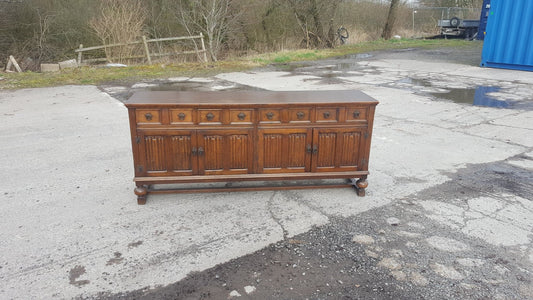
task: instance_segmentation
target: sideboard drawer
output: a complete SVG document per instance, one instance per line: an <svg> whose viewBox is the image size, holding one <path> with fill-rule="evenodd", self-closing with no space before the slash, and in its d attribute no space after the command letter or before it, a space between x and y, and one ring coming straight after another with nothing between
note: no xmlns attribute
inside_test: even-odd
<svg viewBox="0 0 533 300"><path fill-rule="evenodd" d="M362 121L366 121L367 117L367 109L363 107L347 107L346 110L346 122Z"/></svg>
<svg viewBox="0 0 533 300"><path fill-rule="evenodd" d="M222 110L218 109L201 109L198 111L199 119L199 123L202 124L221 124L222 122Z"/></svg>
<svg viewBox="0 0 533 300"><path fill-rule="evenodd" d="M136 113L136 120L137 124L161 124L160 111L161 110L147 109L137 109L135 113Z"/></svg>
<svg viewBox="0 0 533 300"><path fill-rule="evenodd" d="M281 110L279 109L273 109L267 108L269 109L260 109L258 110L259 116L259 122L262 123L281 123Z"/></svg>
<svg viewBox="0 0 533 300"><path fill-rule="evenodd" d="M339 121L338 114L338 109L335 107L331 107L329 108L317 108L316 111L316 122L337 122Z"/></svg>
<svg viewBox="0 0 533 300"><path fill-rule="evenodd" d="M239 123L251 124L253 119L252 117L253 115L253 110L251 109L232 109L234 110L230 110L230 124Z"/></svg>
<svg viewBox="0 0 533 300"><path fill-rule="evenodd" d="M171 109L170 112L171 117L170 115L171 124L192 124L193 122L193 114L194 110L192 109L182 108L184 109Z"/></svg>
<svg viewBox="0 0 533 300"><path fill-rule="evenodd" d="M311 120L311 108L293 108L289 109L289 122L310 122Z"/></svg>

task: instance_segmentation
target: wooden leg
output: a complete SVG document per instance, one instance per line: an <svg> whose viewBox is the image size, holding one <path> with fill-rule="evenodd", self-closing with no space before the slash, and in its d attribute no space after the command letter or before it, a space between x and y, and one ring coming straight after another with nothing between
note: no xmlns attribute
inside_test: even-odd
<svg viewBox="0 0 533 300"><path fill-rule="evenodd" d="M358 180L356 182L356 188L358 196L364 197L366 193L365 192L365 188L369 187L368 186L368 182L365 175Z"/></svg>
<svg viewBox="0 0 533 300"><path fill-rule="evenodd" d="M142 205L146 204L146 202L148 191L147 187L143 185L137 185L137 186L134 190L135 195L137 195L137 199L138 205Z"/></svg>

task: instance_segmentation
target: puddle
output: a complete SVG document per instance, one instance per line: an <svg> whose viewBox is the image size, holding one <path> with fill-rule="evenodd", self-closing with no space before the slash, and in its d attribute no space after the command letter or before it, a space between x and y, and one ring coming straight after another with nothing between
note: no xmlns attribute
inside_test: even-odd
<svg viewBox="0 0 533 300"><path fill-rule="evenodd" d="M421 79L414 79L416 78L406 77L408 78L404 78L396 82L399 83L410 84L412 85L426 87L430 87L432 86L430 81L429 80Z"/></svg>
<svg viewBox="0 0 533 300"><path fill-rule="evenodd" d="M358 62L372 58L375 55L368 53L360 53L358 54L351 54L328 60L292 63L274 64L269 67L276 71L290 72L294 75L304 72L305 73L318 73L318 76L327 76L332 77L339 76L340 73L336 74L320 75L326 71L338 71L342 72L355 71L362 71L367 69L370 67L360 65Z"/></svg>
<svg viewBox="0 0 533 300"><path fill-rule="evenodd" d="M461 89L457 88L446 88L447 92L429 92L429 94L439 99L449 100L457 103L470 104L476 106L480 106L502 108L512 108L509 102L504 100L499 100L487 94L500 91L501 87L491 86L476 86L478 87ZM423 79L419 79L408 77L397 81L397 83L409 84L414 86L429 87L434 87L429 80Z"/></svg>
<svg viewBox="0 0 533 300"><path fill-rule="evenodd" d="M230 91L253 90L259 90L259 88L255 88L250 86L243 85L221 81L217 80L209 83L201 82L181 82L165 83L161 83L155 86L148 87L148 90L153 91Z"/></svg>
<svg viewBox="0 0 533 300"><path fill-rule="evenodd" d="M207 85L206 84L198 83L190 83L185 82L181 83L162 83L156 86L150 87L149 86L149 90L154 91L188 91L201 90L205 90Z"/></svg>
<svg viewBox="0 0 533 300"><path fill-rule="evenodd" d="M499 87L489 86L477 86L479 87L468 89L449 89L449 92L445 93L429 93L435 97L452 101L458 103L471 104L475 106L480 106L502 108L509 108L510 104L507 101L496 99L488 95L490 93L499 91L501 89Z"/></svg>
<svg viewBox="0 0 533 300"><path fill-rule="evenodd" d="M295 63L286 63L282 64L275 64L271 66L273 66L275 71L288 72L294 72L300 69L306 68L311 66L311 64Z"/></svg>
<svg viewBox="0 0 533 300"><path fill-rule="evenodd" d="M111 96L123 102L127 101L136 91L144 90L151 91L222 91L220 92L229 91L260 90L264 89L259 88L235 83L223 80L215 79L203 80L205 81L197 80L189 80L174 82L176 81L160 81L158 80L150 82L144 82L135 84L131 88L119 86L101 86L100 88Z"/></svg>
<svg viewBox="0 0 533 300"><path fill-rule="evenodd" d="M375 56L369 53L359 53L357 54L353 54L347 55L342 57L342 59L353 59L358 60L367 59L372 57Z"/></svg>

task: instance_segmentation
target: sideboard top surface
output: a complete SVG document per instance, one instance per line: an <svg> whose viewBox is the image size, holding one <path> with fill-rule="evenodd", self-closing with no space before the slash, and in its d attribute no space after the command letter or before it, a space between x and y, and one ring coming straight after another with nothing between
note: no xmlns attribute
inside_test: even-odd
<svg viewBox="0 0 533 300"><path fill-rule="evenodd" d="M208 92L202 91L195 92L183 91L143 91L137 92L128 100L124 103L128 107L141 107L147 105L167 106L178 105L239 105L258 104L265 105L288 104L306 104L329 103L361 103L376 105L378 101L358 90L329 90L327 91L212 91Z"/></svg>

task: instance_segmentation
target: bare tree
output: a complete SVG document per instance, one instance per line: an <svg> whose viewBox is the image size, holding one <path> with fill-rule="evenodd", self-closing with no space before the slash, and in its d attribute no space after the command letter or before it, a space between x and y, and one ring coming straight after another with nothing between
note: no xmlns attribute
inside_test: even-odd
<svg viewBox="0 0 533 300"><path fill-rule="evenodd" d="M194 35L200 32L205 33L207 40L207 49L210 56L213 61L217 61L217 57L222 49L224 39L230 28L230 21L232 0L181 0L177 9L178 18L187 31L189 35Z"/></svg>
<svg viewBox="0 0 533 300"><path fill-rule="evenodd" d="M304 40L306 48L315 47L334 47L333 21L339 5L342 0L331 0L327 1L321 0L287 0L288 3L295 16L298 23L304 35Z"/></svg>
<svg viewBox="0 0 533 300"><path fill-rule="evenodd" d="M383 39L387 40L391 38L394 26L394 24L396 20L396 15L400 4L400 0L391 0L391 3L387 19L382 35L381 35Z"/></svg>
<svg viewBox="0 0 533 300"><path fill-rule="evenodd" d="M146 16L143 5L140 1L132 0L100 0L99 14L90 21L90 25L104 44L128 43L139 39L142 34L142 32ZM109 60L115 59L119 62L123 62L133 55L134 49L130 46L125 46L121 47L106 48L106 55Z"/></svg>
<svg viewBox="0 0 533 300"><path fill-rule="evenodd" d="M37 45L38 53L38 60L42 59L46 50L46 44L49 33L51 21L55 16L50 14L46 14L39 9L35 7L36 15L38 18L38 29L35 34L36 34Z"/></svg>

